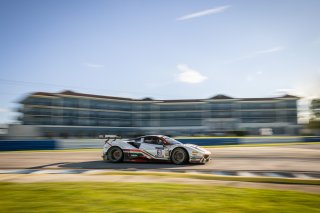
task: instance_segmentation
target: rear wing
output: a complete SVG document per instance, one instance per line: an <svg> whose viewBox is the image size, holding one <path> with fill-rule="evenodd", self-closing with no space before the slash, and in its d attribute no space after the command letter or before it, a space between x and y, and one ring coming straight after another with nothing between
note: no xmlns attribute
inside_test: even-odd
<svg viewBox="0 0 320 213"><path fill-rule="evenodd" d="M117 139L121 139L121 136L113 135L99 135L99 138L104 139L106 139L105 143L109 142L109 140L111 140L115 141Z"/></svg>

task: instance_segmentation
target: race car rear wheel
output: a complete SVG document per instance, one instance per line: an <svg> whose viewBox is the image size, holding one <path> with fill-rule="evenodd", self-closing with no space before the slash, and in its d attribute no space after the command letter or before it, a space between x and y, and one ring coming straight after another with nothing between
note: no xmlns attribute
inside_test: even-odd
<svg viewBox="0 0 320 213"><path fill-rule="evenodd" d="M121 162L123 161L123 157L124 155L122 149L118 147L112 147L108 150L107 154L108 160L113 163Z"/></svg>
<svg viewBox="0 0 320 213"><path fill-rule="evenodd" d="M175 164L180 165L186 163L188 159L188 155L185 149L181 148L177 148L173 150L171 157L172 162Z"/></svg>

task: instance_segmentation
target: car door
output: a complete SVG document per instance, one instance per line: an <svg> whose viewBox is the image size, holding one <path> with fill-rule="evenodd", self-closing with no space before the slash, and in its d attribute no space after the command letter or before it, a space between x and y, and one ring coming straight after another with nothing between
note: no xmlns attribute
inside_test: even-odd
<svg viewBox="0 0 320 213"><path fill-rule="evenodd" d="M159 137L153 136L146 136L148 137L144 137L144 139L142 143L141 144L140 149L142 150L153 157L153 158L160 159L164 159L166 158L165 153L165 148L163 144L163 142Z"/></svg>

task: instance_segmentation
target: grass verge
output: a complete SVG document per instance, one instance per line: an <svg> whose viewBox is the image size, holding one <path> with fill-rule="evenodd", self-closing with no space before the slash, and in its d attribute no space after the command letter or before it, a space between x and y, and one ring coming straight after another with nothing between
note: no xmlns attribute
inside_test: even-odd
<svg viewBox="0 0 320 213"><path fill-rule="evenodd" d="M288 178L266 177L255 177L229 176L225 176L206 174L195 174L185 173L163 172L145 172L119 171L109 171L111 172L99 173L95 175L136 175L155 176L164 177L185 178L189 178L205 180L210 180L233 181L253 182L260 183L271 183L292 184L315 185L320 185L320 180L318 179L304 179Z"/></svg>
<svg viewBox="0 0 320 213"><path fill-rule="evenodd" d="M319 212L320 197L316 195L298 192L258 189L235 188L218 186L214 186L174 184L119 183L14 183L0 183L1 190L0 197L0 212L67 212L122 212L124 213L131 212L221 212L225 213L232 212L257 212L261 213L272 212Z"/></svg>

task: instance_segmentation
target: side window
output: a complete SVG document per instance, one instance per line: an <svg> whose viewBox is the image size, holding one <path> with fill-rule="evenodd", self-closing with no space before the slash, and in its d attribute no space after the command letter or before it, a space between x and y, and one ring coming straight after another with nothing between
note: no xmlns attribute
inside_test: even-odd
<svg viewBox="0 0 320 213"><path fill-rule="evenodd" d="M145 137L144 139L144 143L153 144L153 138L151 137Z"/></svg>
<svg viewBox="0 0 320 213"><path fill-rule="evenodd" d="M162 140L159 138L155 137L154 144L161 145L163 145L164 144Z"/></svg>
<svg viewBox="0 0 320 213"><path fill-rule="evenodd" d="M142 138L140 136L139 138L135 138L134 141L140 143Z"/></svg>
<svg viewBox="0 0 320 213"><path fill-rule="evenodd" d="M156 137L145 137L144 140L145 143L158 145L162 145L163 143L163 142L160 138Z"/></svg>

